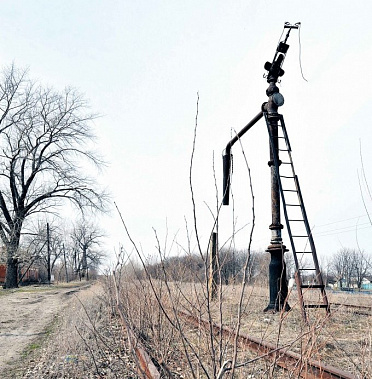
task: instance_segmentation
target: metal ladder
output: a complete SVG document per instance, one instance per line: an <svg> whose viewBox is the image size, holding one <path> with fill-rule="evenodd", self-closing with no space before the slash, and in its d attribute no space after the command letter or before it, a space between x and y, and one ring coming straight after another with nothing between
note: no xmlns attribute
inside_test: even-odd
<svg viewBox="0 0 372 379"><path fill-rule="evenodd" d="M306 308L325 308L328 314L330 309L325 287L320 269L315 246L311 230L309 224L301 192L298 178L295 172L291 152L291 148L283 117L282 115L278 114L278 154L273 153L275 170L278 180L281 197L286 224L294 259L295 267L295 280L297 287L302 316L304 321L308 321ZM312 289L320 289L322 300L322 304L313 304L305 303L304 298L304 293ZM274 140L272 135L268 118L267 112L264 113L270 139L271 148L274 152ZM279 159L279 153L286 154L286 158L282 163ZM292 225L295 233L292 232Z"/></svg>

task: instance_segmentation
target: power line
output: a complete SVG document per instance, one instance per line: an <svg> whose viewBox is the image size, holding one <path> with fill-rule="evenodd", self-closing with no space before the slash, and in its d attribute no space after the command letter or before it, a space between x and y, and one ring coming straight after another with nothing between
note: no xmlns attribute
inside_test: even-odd
<svg viewBox="0 0 372 379"><path fill-rule="evenodd" d="M343 232L344 233L353 232L365 229L370 228L372 227L372 225L368 223L365 223L360 225L364 225L368 224L368 226L363 227L353 226L326 231L317 233L313 233L313 235L315 235L318 237L323 237L325 236L339 234L342 230Z"/></svg>
<svg viewBox="0 0 372 379"><path fill-rule="evenodd" d="M359 219L364 217L368 217L365 215L359 215L361 216L357 216L350 218L345 219L332 222L324 224L317 225L316 227L321 227L330 225L343 222L346 221L347 221L355 219Z"/></svg>

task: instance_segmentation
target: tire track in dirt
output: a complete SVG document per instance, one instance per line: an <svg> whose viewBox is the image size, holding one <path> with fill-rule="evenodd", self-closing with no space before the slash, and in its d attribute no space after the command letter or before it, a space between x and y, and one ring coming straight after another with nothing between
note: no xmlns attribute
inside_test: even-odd
<svg viewBox="0 0 372 379"><path fill-rule="evenodd" d="M0 298L0 378L21 358L26 348L48 333L48 328L56 317L64 307L68 305L72 293L88 288L89 286L77 284L67 287L27 287L4 294Z"/></svg>

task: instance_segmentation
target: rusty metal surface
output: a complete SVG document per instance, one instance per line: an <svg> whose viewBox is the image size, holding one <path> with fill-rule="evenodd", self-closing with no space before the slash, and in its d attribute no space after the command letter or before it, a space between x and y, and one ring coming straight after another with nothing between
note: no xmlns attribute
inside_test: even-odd
<svg viewBox="0 0 372 379"><path fill-rule="evenodd" d="M129 341L135 357L138 368L138 373L144 379L160 379L161 375L154 364L150 356L142 345L137 337L130 327L129 323L128 323L119 298L119 293L115 275L113 272L113 277L115 288L116 304L116 308L123 326L127 332Z"/></svg>
<svg viewBox="0 0 372 379"><path fill-rule="evenodd" d="M357 305L340 303L330 303L330 305L341 307L344 307L351 310L354 314L362 315L363 316L372 316L372 306Z"/></svg>
<svg viewBox="0 0 372 379"><path fill-rule="evenodd" d="M134 333L131 329L126 321L121 305L117 303L117 310L123 325L127 331L130 342L132 346L131 346L136 356L137 365L139 366L139 372L143 377L145 379L160 379L160 375L150 356L146 351Z"/></svg>
<svg viewBox="0 0 372 379"><path fill-rule="evenodd" d="M243 334L238 334L238 340L239 342L250 349L258 352L263 355L263 358L268 359L280 367L291 371L300 377L308 379L356 379L356 377L350 373L328 365L324 365L320 362L306 359L300 355L285 348L279 349L274 344L263 341L261 339ZM199 319L190 314L183 312L179 312L179 315L198 328L201 325L206 328L210 328L210 325L208 321ZM230 337L235 335L235 332L231 329L223 326L222 331L224 335ZM216 334L220 333L221 329L218 325L214 324L211 327Z"/></svg>
<svg viewBox="0 0 372 379"><path fill-rule="evenodd" d="M338 306L343 306L348 308L359 309L368 310L372 311L372 305L368 306L364 305L359 305L343 303L338 303L332 302L331 305Z"/></svg>

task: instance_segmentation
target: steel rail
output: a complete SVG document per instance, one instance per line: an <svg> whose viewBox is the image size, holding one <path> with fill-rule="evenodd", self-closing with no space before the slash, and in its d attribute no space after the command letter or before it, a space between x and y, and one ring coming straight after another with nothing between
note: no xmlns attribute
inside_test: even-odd
<svg viewBox="0 0 372 379"><path fill-rule="evenodd" d="M368 310L372 310L372 304L371 306L361 305L352 304L342 303L336 303L332 302L331 304L337 306L343 306L348 308L359 309Z"/></svg>
<svg viewBox="0 0 372 379"><path fill-rule="evenodd" d="M292 372L302 378L311 379L357 379L355 375L332 366L322 364L320 361L310 360L299 354L288 350L287 347L278 348L278 346L255 337L240 333L237 339L239 343L253 351L260 353L263 358L272 362L282 368ZM116 291L116 308L123 326L127 331L132 350L134 352L140 375L145 379L160 379L161 376L152 359L135 334L130 327L126 319L124 311L120 302L115 279L114 279ZM227 337L231 337L235 335L235 331L227 327L220 328L217 324L210 325L209 321L198 318L189 313L179 311L178 314L190 324L196 327L212 328L213 332L217 335L221 333ZM353 308L362 308L371 309L371 307L337 303L330 303L333 305L338 305Z"/></svg>
<svg viewBox="0 0 372 379"><path fill-rule="evenodd" d="M361 315L370 316L372 316L372 306L351 304L344 303L330 302L329 305L331 306L335 306L349 308L353 310L353 313ZM252 294L251 296L263 298L265 298L268 296L257 294Z"/></svg>
<svg viewBox="0 0 372 379"><path fill-rule="evenodd" d="M356 305L352 304L334 303L330 303L330 305L332 305L342 307L349 309L355 314L366 316L372 316L372 306Z"/></svg>
<svg viewBox="0 0 372 379"><path fill-rule="evenodd" d="M133 351L138 369L139 374L141 375L143 379L160 379L161 375L154 364L152 359L149 354L143 346L131 328L126 318L122 305L120 304L119 293L115 276L115 271L113 277L115 289L116 301L116 308L123 326L126 330L128 335L130 346Z"/></svg>
<svg viewBox="0 0 372 379"><path fill-rule="evenodd" d="M154 364L152 359L135 334L129 326L125 318L122 308L121 304L116 304L117 310L123 325L127 331L131 346L135 354L136 358L136 362L139 367L139 372L143 377L145 379L160 379L161 375Z"/></svg>
<svg viewBox="0 0 372 379"><path fill-rule="evenodd" d="M284 347L278 350L278 347L271 343L263 341L258 338L244 334L238 334L238 342L252 350L259 352L263 358L270 360L280 367L293 372L300 377L308 379L356 379L357 377L348 372L339 369L328 365L323 364L314 360L309 360L297 353L288 350ZM210 324L208 321L199 319L188 313L182 312L178 312L179 315L193 325L197 327L201 325L205 328L210 328ZM227 327L220 328L217 324L212 324L213 333L219 334L222 330L223 335L230 337L235 335L235 332L231 329Z"/></svg>

